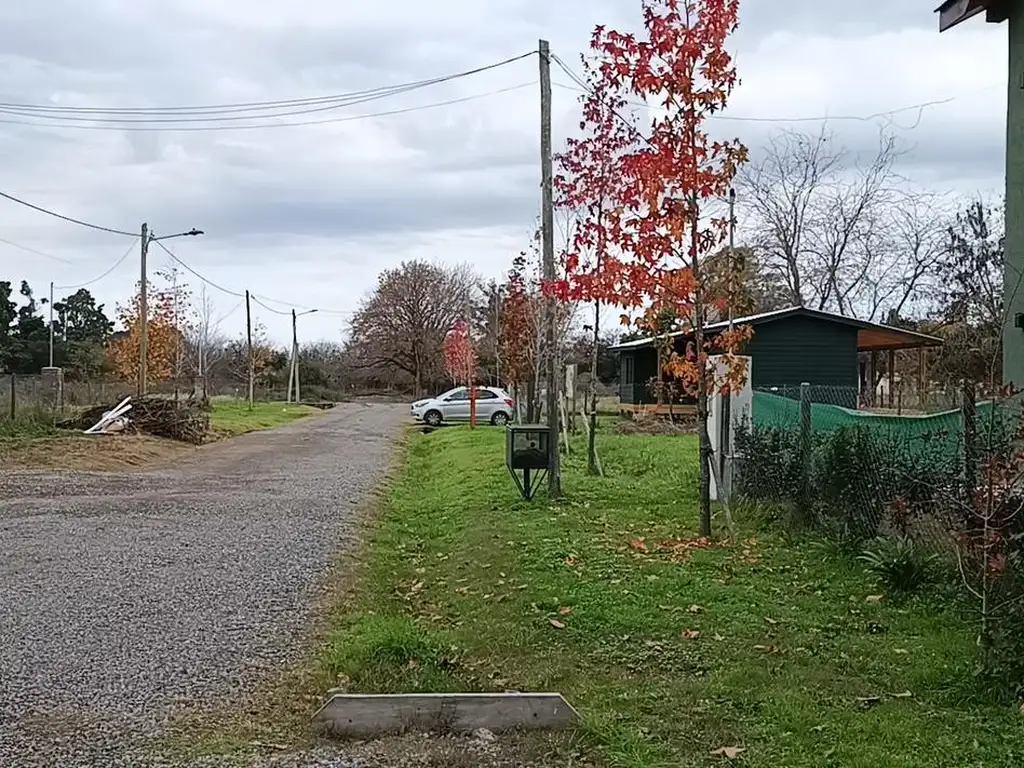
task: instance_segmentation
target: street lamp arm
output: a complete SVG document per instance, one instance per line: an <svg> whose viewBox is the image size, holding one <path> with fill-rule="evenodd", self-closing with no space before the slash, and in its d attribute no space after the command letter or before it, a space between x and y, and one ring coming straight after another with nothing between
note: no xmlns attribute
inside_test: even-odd
<svg viewBox="0 0 1024 768"><path fill-rule="evenodd" d="M204 231L194 228L188 231L169 235L156 237L151 235L149 239L152 241L158 241L187 236L196 236L205 235Z"/></svg>

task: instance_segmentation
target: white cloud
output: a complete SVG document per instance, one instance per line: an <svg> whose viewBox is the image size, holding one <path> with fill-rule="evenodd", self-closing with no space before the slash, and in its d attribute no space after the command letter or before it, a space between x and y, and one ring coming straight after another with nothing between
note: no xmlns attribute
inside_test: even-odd
<svg viewBox="0 0 1024 768"><path fill-rule="evenodd" d="M534 85L462 103L379 118L294 127L208 132L124 132L0 124L0 156L5 172L2 190L76 217L135 232L145 220L161 235L198 226L209 234L168 243L189 265L226 288L337 311L351 310L382 269L416 257L473 264L485 275L498 278L528 240L539 205L538 97ZM575 66L595 23L617 27L636 22L639 0L510 0L498 4L451 0L375 4L249 0L148 2L51 0L43 4L7 3L0 10L0 102L85 106L159 106L304 98L378 87L477 67L533 48L544 35L561 58ZM1001 190L1006 68L1006 27L972 23L940 36L929 8L883 0L862 3L856 10L809 0L780 0L771 4L747 2L737 43L742 81L728 114L768 118L866 115L956 95L955 101L895 115L891 125L910 142L902 171L918 182L966 192ZM28 279L42 295L51 279L62 285L87 281L106 270L127 248L128 240L75 227L10 203L0 202L1 237L76 262L74 268L0 244L0 279ZM339 118L482 94L536 80L535 58L473 77L332 112L293 116L290 121ZM812 124L722 121L720 128L756 148L777 127L817 128ZM93 289L110 305L130 293L138 270L133 257ZM880 122L832 121L833 130L854 150L870 150ZM556 145L577 122L573 92L556 88ZM345 318L322 312L302 319L304 337L336 337ZM289 318L254 308L277 339L287 339ZM223 313L239 300L213 292ZM160 249L153 249L154 267L164 261ZM243 314L229 318L241 332ZM25 119L0 112L0 121Z"/></svg>

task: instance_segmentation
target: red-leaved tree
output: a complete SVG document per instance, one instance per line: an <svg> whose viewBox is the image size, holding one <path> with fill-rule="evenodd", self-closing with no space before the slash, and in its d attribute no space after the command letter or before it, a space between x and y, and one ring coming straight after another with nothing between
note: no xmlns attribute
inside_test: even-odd
<svg viewBox="0 0 1024 768"><path fill-rule="evenodd" d="M464 320L459 320L444 339L443 352L446 371L451 375L453 384L464 382L466 386L472 386L476 364L476 358L468 323Z"/></svg>
<svg viewBox="0 0 1024 768"><path fill-rule="evenodd" d="M640 310L638 325L651 330L662 326L665 315L674 316L693 339L689 354L678 354L673 347L663 360L666 372L683 383L696 398L700 449L700 517L702 536L711 534L710 488L711 448L707 425L709 396L713 391L741 382L746 372L735 354L750 335L749 328L732 329L709 340L704 329L709 309L727 313L727 296L715 296L701 274L701 262L723 242L730 221L705 209L709 203L726 197L739 165L746 160L746 148L738 141L715 140L707 132L708 119L724 109L738 78L726 44L738 21L738 0L642 0L644 35L596 28L591 44L603 91L620 99L637 99L661 106L639 148L625 153L617 163L619 189L613 227L602 229L620 258L606 260L601 282L614 287L615 303L628 310ZM713 350L725 355L728 364L719 377L709 370L708 355Z"/></svg>
<svg viewBox="0 0 1024 768"><path fill-rule="evenodd" d="M521 255L515 258L505 283L501 325L499 332L499 346L505 378L516 392L516 400L520 401L520 394L525 393L528 422L533 420L534 385L537 371L537 350L534 317L536 309L536 302L526 275L526 257Z"/></svg>
<svg viewBox="0 0 1024 768"><path fill-rule="evenodd" d="M638 146L637 129L625 118L627 103L620 89L601 72L602 61L583 56L584 79L589 89L582 98L581 136L567 139L567 150L555 157L558 170L554 178L555 204L576 212L576 227L563 255L564 279L551 288L562 301L590 302L593 307L590 384L588 395L588 470L590 474L600 474L596 445L597 382L600 335L601 303L617 304L623 274L618 244L621 240L621 197L625 190L618 170L625 157Z"/></svg>

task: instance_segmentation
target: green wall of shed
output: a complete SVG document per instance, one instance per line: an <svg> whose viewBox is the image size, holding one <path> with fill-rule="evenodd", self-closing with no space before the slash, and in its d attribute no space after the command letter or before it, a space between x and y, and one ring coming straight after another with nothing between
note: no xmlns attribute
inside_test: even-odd
<svg viewBox="0 0 1024 768"><path fill-rule="evenodd" d="M807 383L814 385L810 397L816 402L825 402L851 408L856 408L859 383L859 367L857 347L858 329L852 326L815 318L794 316L757 325L744 353L752 357L751 384L756 389L778 388L786 393L797 397L800 384ZM648 347L620 352L620 402L646 405L656 401L647 383L657 372L656 354L653 348ZM626 359L631 357L634 375L631 383L624 374L629 365ZM680 355L685 351L681 342L675 346Z"/></svg>

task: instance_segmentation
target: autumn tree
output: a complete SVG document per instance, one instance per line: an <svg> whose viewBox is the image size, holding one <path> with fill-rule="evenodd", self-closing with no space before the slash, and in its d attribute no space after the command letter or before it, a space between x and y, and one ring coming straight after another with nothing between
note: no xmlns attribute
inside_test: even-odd
<svg viewBox="0 0 1024 768"><path fill-rule="evenodd" d="M665 370L688 386L696 397L700 451L700 514L702 535L711 534L710 484L711 450L707 424L710 394L718 385L726 386L745 374L734 354L749 336L749 329L733 329L714 338L714 344L731 362L726 380L719 383L709 370L710 342L704 331L709 309L726 305L726 297L712 295L702 275L702 260L720 246L730 223L725 216L716 215L708 207L728 194L739 165L746 160L746 148L738 141L714 140L707 132L707 119L724 109L737 80L732 58L724 47L738 20L738 0L643 0L644 36L597 28L591 46L599 61L598 69L610 92L661 104L662 110L653 118L642 145L621 158L617 165L624 186L618 197L623 210L614 230L618 251L631 254L629 260L614 264L621 290L616 292L616 303L627 309L641 309L640 323L648 327L669 312L679 318L694 338L693 356L672 353Z"/></svg>
<svg viewBox="0 0 1024 768"><path fill-rule="evenodd" d="M535 417L533 407L535 399L534 384L537 372L536 349L533 317L536 313L534 297L530 294L525 273L526 257L522 254L515 259L504 284L502 320L499 330L498 349L505 378L511 385L519 403L521 393L526 392L527 420L532 422Z"/></svg>
<svg viewBox="0 0 1024 768"><path fill-rule="evenodd" d="M443 347L445 336L472 304L479 280L467 266L446 266L420 261L410 261L381 273L376 287L362 302L351 322L349 349L358 368L382 370L393 376L406 374L411 380L415 393L421 396L427 384L434 386L444 380Z"/></svg>
<svg viewBox="0 0 1024 768"><path fill-rule="evenodd" d="M558 170L554 177L555 205L576 212L576 225L563 255L565 279L550 287L562 301L586 302L592 305L592 320L588 325L591 335L590 380L588 395L588 470L590 474L600 474L596 448L596 431L601 309L602 303L617 303L616 296L622 288L618 244L621 240L621 200L624 190L618 168L626 154L637 147L637 129L623 117L628 103L618 85L601 70L610 62L605 59L584 56L582 61L586 91L582 98L581 136L568 138L566 151L555 157Z"/></svg>
<svg viewBox="0 0 1024 768"><path fill-rule="evenodd" d="M147 293L147 353L146 357L147 377L149 381L166 381L175 377L184 340L180 327L184 291L183 287L172 281ZM136 292L127 304L117 306L116 316L124 331L108 343L108 357L115 374L128 382L139 378L141 298L137 284ZM157 273L166 281L173 276L163 273Z"/></svg>
<svg viewBox="0 0 1024 768"><path fill-rule="evenodd" d="M468 322L460 319L444 338L443 351L445 369L450 374L453 384L458 384L461 380L467 386L473 386L477 361L473 341Z"/></svg>

